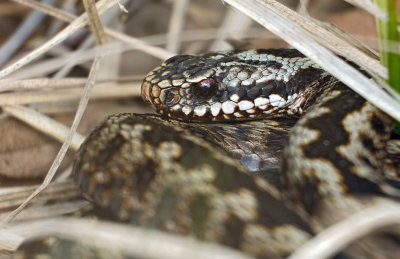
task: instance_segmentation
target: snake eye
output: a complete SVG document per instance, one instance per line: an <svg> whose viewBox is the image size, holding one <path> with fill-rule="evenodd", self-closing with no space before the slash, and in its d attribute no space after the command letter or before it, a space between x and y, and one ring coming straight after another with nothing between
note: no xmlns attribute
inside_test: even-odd
<svg viewBox="0 0 400 259"><path fill-rule="evenodd" d="M212 78L207 78L197 83L193 86L193 94L197 97L201 99L205 99L209 98L215 94L218 88L218 86L214 79Z"/></svg>

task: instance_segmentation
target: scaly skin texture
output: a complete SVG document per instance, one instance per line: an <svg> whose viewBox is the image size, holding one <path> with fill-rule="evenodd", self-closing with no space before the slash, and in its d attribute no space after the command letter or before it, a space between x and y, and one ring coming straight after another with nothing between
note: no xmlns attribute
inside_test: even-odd
<svg viewBox="0 0 400 259"><path fill-rule="evenodd" d="M249 175L233 160L220 150L214 148L181 128L176 129L156 116L144 115L121 114L110 117L94 131L81 147L74 169L75 178L82 190L103 207L111 208L118 219L142 226L195 237L201 240L216 242L239 249L253 255L271 257L285 257L309 238L311 233L307 223L280 200L276 190L262 178Z"/></svg>
<svg viewBox="0 0 400 259"><path fill-rule="evenodd" d="M271 50L229 51L194 56L183 55L170 58L147 75L143 81L142 90L143 99L151 104L162 116L126 114L112 115L94 130L81 147L74 166L74 176L81 189L97 204L110 210L116 219L141 226L194 237L232 247L258 257L271 258L286 257L314 234L354 212L379 202L398 202L400 181L395 167L400 153L390 149L390 157L386 156L385 149L390 136L391 120L310 60L295 50L277 49ZM358 257L389 258L398 252L398 246L381 246L392 242L384 236L374 237L346 249L345 254Z"/></svg>
<svg viewBox="0 0 400 259"><path fill-rule="evenodd" d="M324 86L327 80L332 78L320 68L320 67L297 51L291 49L261 50L216 52L197 56L184 55L172 57L148 74L145 78L142 85L142 95L144 100L152 104L160 114L176 119L187 121L233 121L258 119L267 117L288 116L293 116L301 114L303 109Z"/></svg>
<svg viewBox="0 0 400 259"><path fill-rule="evenodd" d="M285 193L290 199L303 205L310 213L321 198L334 196L339 197L349 194L377 194L382 195L400 193L386 182L383 169L385 155L385 146L390 137L391 125L391 120L378 110L344 85L339 82L325 92L296 124L290 135L289 140L284 152L284 156L291 159L285 159L283 164L282 173L284 181Z"/></svg>
<svg viewBox="0 0 400 259"><path fill-rule="evenodd" d="M322 213L314 208L321 207L329 199L337 210L349 212L355 207L364 208L366 194L370 197L384 196L399 197L399 182L398 173L388 173L384 172L385 147L390 135L391 120L370 104L295 50L249 50L251 51L213 53L197 56L179 56L166 61L147 76L143 83L142 92L144 99L153 105L164 116L187 121L215 121L260 119L282 117L296 117L306 112L291 132L282 159L281 180L283 196L317 219ZM371 250L361 249L360 254L372 256L371 251L377 251L374 256L391 256L372 246L376 240L367 244Z"/></svg>

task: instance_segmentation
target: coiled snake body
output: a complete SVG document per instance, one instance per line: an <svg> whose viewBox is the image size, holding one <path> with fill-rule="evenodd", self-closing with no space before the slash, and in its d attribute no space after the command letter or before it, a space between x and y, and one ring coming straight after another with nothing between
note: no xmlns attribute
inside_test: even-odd
<svg viewBox="0 0 400 259"><path fill-rule="evenodd" d="M169 59L147 75L142 84L142 97L154 106L160 115L113 114L92 132L80 149L74 168L74 176L81 189L98 204L112 210L116 218L142 226L195 237L202 240L220 243L259 257L275 258L287 256L322 228L340 219L333 211L357 210L364 207L366 203L399 195L398 180L394 174L387 173L385 162L385 146L390 137L391 120L370 104L296 50L284 49L233 51L213 53L197 56L181 55ZM326 214L334 214L332 220L326 218Z"/></svg>

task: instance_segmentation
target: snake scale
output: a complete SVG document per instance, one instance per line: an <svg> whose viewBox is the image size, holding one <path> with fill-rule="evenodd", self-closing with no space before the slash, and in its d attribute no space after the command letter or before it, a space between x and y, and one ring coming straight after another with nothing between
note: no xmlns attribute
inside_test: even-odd
<svg viewBox="0 0 400 259"><path fill-rule="evenodd" d="M389 118L297 50L287 49L254 50L217 52L200 55L178 55L167 60L147 75L142 83L142 98L156 108L159 115L120 114L110 116L93 131L80 148L74 167L74 177L81 189L97 204L110 210L117 219L141 226L194 237L198 239L222 244L261 258L284 258L322 229L346 216L339 211L357 211L376 201L395 201L399 194L398 165L387 159L386 153L392 125ZM398 242L383 235L380 240L375 239L346 252L350 256L368 255L391 256L373 246L386 241L398 249Z"/></svg>

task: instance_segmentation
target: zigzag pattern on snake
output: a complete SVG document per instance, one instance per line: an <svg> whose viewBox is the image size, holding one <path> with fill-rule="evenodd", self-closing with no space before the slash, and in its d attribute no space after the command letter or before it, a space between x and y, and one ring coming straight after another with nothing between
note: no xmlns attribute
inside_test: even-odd
<svg viewBox="0 0 400 259"><path fill-rule="evenodd" d="M111 210L117 219L141 226L189 236L226 245L258 257L273 258L286 257L322 229L346 216L346 213L329 213L335 210L354 211L378 202L396 202L399 195L398 169L391 159L386 159L386 145L390 141L391 120L372 105L296 50L283 49L232 51L212 53L197 56L181 55L169 59L147 75L142 84L143 99L152 104L160 115L117 114L111 116L95 129L81 147L74 166L74 176L81 189L96 203ZM345 251L348 256L372 255L377 256L391 256L373 246L381 242L373 239ZM398 243L383 236L379 240L398 249Z"/></svg>

